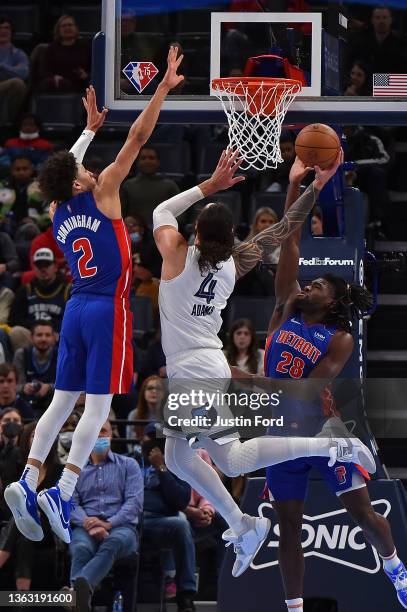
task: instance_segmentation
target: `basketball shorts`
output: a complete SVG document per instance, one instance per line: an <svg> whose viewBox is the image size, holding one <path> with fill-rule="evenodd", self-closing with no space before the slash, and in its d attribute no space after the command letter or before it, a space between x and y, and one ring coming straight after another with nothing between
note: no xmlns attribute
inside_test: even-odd
<svg viewBox="0 0 407 612"><path fill-rule="evenodd" d="M83 391L94 394L128 393L131 389L133 374L132 319L126 300L86 294L88 295L73 295L67 304L63 319L60 337L55 388L68 391Z"/></svg>
<svg viewBox="0 0 407 612"><path fill-rule="evenodd" d="M190 439L199 434L209 436L220 444L224 444L240 437L233 423L233 415L224 396L227 392L230 384L231 375L230 368L221 349L198 349L193 351L189 350L167 360L168 390L169 394L164 410L164 434L168 436L179 437Z"/></svg>
<svg viewBox="0 0 407 612"><path fill-rule="evenodd" d="M361 467L353 463L336 462L332 467L328 467L328 457L307 457L283 462L266 468L266 476L270 499L277 501L302 500L306 499L310 473L312 468L316 468L334 494L338 496L345 492L358 489L366 486L366 480L370 479L369 474Z"/></svg>

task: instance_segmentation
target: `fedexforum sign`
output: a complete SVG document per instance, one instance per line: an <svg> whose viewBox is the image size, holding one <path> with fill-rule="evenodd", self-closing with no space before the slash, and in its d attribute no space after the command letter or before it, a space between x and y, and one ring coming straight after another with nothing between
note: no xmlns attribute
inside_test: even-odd
<svg viewBox="0 0 407 612"><path fill-rule="evenodd" d="M300 265L309 266L354 266L355 263L353 259L332 259L328 257L323 258L315 257L308 259L300 257L299 261Z"/></svg>
<svg viewBox="0 0 407 612"><path fill-rule="evenodd" d="M316 557L369 574L374 574L380 571L381 567L380 559L376 549L365 541L360 527L355 527L345 509L342 509L314 516L303 515L304 520L302 528L302 547L304 551L304 557ZM384 517L388 516L391 510L391 503L386 499L379 499L371 503ZM269 549L278 549L279 526L275 523L272 536L267 545ZM278 560L272 560L258 565L252 562L251 567L255 571L278 565ZM263 516L264 510L271 509L270 503L264 503L259 506L259 516ZM276 553L272 553L274 558Z"/></svg>

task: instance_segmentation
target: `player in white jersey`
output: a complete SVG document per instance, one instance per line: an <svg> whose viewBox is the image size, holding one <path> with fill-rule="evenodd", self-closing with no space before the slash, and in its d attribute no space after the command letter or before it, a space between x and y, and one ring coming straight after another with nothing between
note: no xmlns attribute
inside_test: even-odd
<svg viewBox="0 0 407 612"><path fill-rule="evenodd" d="M315 167L316 179L289 209L282 220L251 239L235 246L231 211L221 204L208 204L197 218L195 246L189 247L179 231L176 218L197 201L234 185L245 178L235 174L240 165L236 153L224 150L212 177L199 185L160 204L153 213L155 241L163 259L159 297L163 347L167 362L167 371L170 382L170 395L187 392L192 401L179 412L180 426L172 426L168 408L164 432L167 436L165 454L167 467L210 500L230 526L223 538L234 545L237 558L232 572L235 577L241 575L248 567L264 541L270 528L268 519L243 515L223 485L216 471L203 460L189 444L188 439L204 447L222 472L233 477L300 456L327 456L332 464L337 460L357 462L371 472L375 472L375 462L369 450L357 439L348 440L335 438L255 438L242 443L235 427L214 425L217 416L228 414L229 408L221 401L209 410L192 397L191 390L225 391L230 378L230 369L222 350L218 334L221 324L221 312L234 288L235 280L250 270L262 259L264 251L279 244L302 224L325 183L333 176L342 160L342 152L331 169L323 170ZM209 425L198 427L190 425L191 416L209 415Z"/></svg>

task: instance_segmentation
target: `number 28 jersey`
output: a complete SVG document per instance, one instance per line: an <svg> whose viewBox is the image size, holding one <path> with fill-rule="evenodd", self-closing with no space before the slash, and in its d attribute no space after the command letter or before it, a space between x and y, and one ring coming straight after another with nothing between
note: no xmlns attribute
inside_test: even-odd
<svg viewBox="0 0 407 612"><path fill-rule="evenodd" d="M199 250L192 245L188 250L184 269L178 276L169 281L161 280L159 292L159 300L163 350L167 359L190 350L196 350L201 348L222 349L222 343L218 337L218 333L222 323L221 314L234 287L236 271L234 262L232 257L219 265L219 270L202 276L198 266Z"/></svg>
<svg viewBox="0 0 407 612"><path fill-rule="evenodd" d="M73 276L73 285L72 294L91 294L109 296L116 298L128 298L131 284L131 255L130 238L123 219L112 220L107 217L97 208L93 193L89 191L78 195L58 206L53 219L53 234L69 265Z"/></svg>

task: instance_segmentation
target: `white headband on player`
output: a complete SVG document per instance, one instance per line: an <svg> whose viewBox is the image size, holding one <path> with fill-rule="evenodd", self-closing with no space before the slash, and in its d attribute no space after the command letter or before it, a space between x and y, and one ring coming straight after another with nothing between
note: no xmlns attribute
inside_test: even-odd
<svg viewBox="0 0 407 612"><path fill-rule="evenodd" d="M171 226L178 230L178 225L176 217L180 215L196 202L204 198L204 196L200 188L196 186L173 197L163 202L154 209L153 214L153 227L154 231L163 226Z"/></svg>

